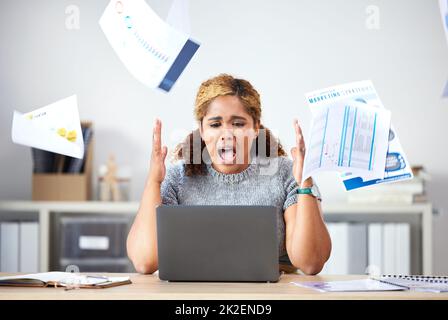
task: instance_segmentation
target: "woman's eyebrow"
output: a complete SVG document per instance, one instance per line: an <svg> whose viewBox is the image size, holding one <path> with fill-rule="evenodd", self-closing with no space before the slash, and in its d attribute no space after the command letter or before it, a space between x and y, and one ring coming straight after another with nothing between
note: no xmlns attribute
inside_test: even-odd
<svg viewBox="0 0 448 320"><path fill-rule="evenodd" d="M234 119L241 120L248 120L244 117L235 115L232 115L231 118L231 120L236 120ZM212 117L206 120L209 121L221 120L224 119L220 116L215 116L217 117Z"/></svg>
<svg viewBox="0 0 448 320"><path fill-rule="evenodd" d="M240 120L248 120L244 117L235 115L232 115L231 118L233 120L237 119Z"/></svg>
<svg viewBox="0 0 448 320"><path fill-rule="evenodd" d="M222 120L222 117L220 116L215 116L217 117L212 117L206 120L209 121Z"/></svg>
<svg viewBox="0 0 448 320"><path fill-rule="evenodd" d="M247 119L243 117L235 115L234 115L230 117L230 121L235 120L242 120L247 121ZM220 116L215 116L217 117L212 117L207 119L207 121L222 121L222 117Z"/></svg>

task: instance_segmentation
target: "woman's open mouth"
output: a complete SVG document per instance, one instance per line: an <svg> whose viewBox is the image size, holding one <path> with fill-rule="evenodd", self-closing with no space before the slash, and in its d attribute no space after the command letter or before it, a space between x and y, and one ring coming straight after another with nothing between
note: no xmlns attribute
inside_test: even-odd
<svg viewBox="0 0 448 320"><path fill-rule="evenodd" d="M236 151L234 147L233 146L229 146L227 147L222 147L218 148L218 154L221 159L226 163L233 163L236 157Z"/></svg>

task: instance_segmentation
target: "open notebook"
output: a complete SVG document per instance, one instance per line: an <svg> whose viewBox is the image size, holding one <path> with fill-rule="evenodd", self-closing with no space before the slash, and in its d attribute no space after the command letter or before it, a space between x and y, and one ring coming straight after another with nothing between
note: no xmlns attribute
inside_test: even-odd
<svg viewBox="0 0 448 320"><path fill-rule="evenodd" d="M298 286L314 289L321 292L356 292L379 291L399 291L410 290L441 293L442 292L448 292L448 277L415 276L405 275L382 275L382 276L365 279L340 281L336 281L302 282L290 282Z"/></svg>
<svg viewBox="0 0 448 320"><path fill-rule="evenodd" d="M0 286L15 286L38 287L45 287L50 286L72 288L107 288L131 283L130 278L128 277L110 277L87 275L82 275L74 273L64 272L49 272L45 273L41 273L20 275L14 276L0 277Z"/></svg>

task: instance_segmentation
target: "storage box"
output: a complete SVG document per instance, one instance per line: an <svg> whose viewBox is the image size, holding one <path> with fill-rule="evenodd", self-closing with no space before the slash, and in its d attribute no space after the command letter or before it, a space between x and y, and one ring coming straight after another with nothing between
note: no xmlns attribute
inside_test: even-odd
<svg viewBox="0 0 448 320"><path fill-rule="evenodd" d="M54 231L51 250L52 254L52 269L62 271L66 271L68 266L76 266L80 272L135 272L127 256L126 245L126 240L132 221L132 217L127 214L118 214L109 215L89 213L80 214L78 213L63 213L53 216Z"/></svg>
<svg viewBox="0 0 448 320"><path fill-rule="evenodd" d="M33 173L32 180L32 200L37 201L86 201L92 199L92 175L94 138L92 137L88 146L85 157L84 172L80 174L58 173ZM92 126L92 123L88 122L82 122L82 126Z"/></svg>
<svg viewBox="0 0 448 320"><path fill-rule="evenodd" d="M72 259L87 258L126 258L126 238L128 233L130 221L129 217L109 217L93 215L95 216L66 216L60 217L58 225L59 229L59 236L58 243L60 246L60 257Z"/></svg>

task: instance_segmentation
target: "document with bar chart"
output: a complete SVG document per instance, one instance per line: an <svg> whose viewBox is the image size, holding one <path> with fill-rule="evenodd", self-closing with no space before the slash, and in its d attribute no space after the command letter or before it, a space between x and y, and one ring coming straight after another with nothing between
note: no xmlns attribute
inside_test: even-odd
<svg viewBox="0 0 448 320"><path fill-rule="evenodd" d="M321 171L336 171L340 172L346 191L379 183L388 182L412 178L412 172L395 131L391 123L391 112L385 109L376 92L371 81L360 81L332 87L312 92L306 95L312 114L311 132L305 157L304 174L304 179Z"/></svg>
<svg viewBox="0 0 448 320"><path fill-rule="evenodd" d="M310 101L316 101L316 105L312 107L313 118L311 126L311 132L309 144L305 158L304 179L320 171L334 171L345 172L349 171L372 179L381 179L384 175L385 162L388 145L388 134L390 126L390 112L385 109L375 108L351 99L345 99L335 102L319 101L325 93L312 97Z"/></svg>

